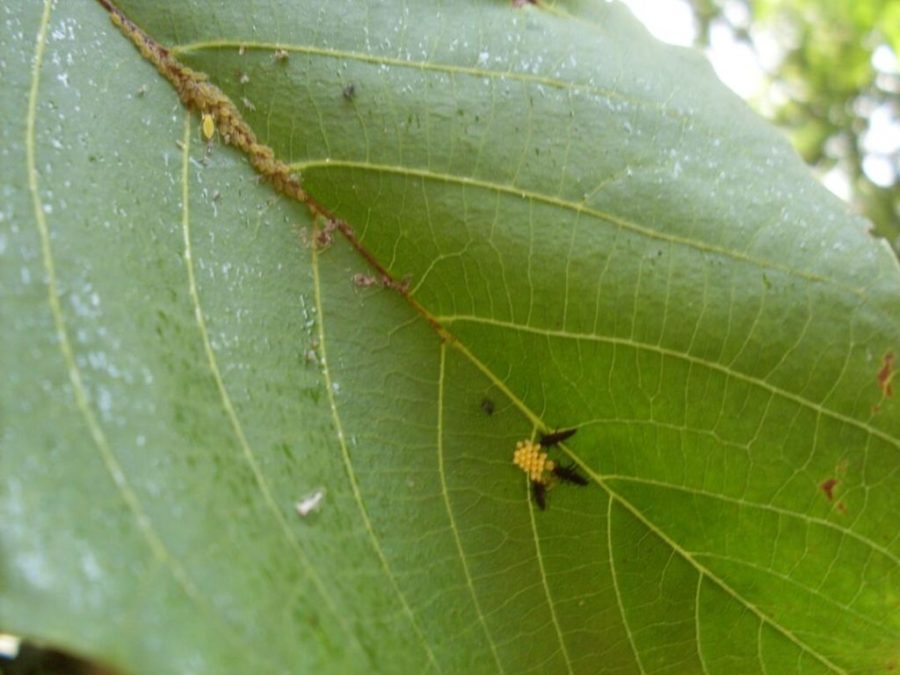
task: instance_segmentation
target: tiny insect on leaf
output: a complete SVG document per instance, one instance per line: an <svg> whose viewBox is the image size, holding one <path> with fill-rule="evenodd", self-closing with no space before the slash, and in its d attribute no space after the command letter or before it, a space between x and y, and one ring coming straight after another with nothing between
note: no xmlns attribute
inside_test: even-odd
<svg viewBox="0 0 900 675"><path fill-rule="evenodd" d="M551 447L571 437L577 432L577 428L568 429L554 432L549 434L542 434L540 438L540 445L543 447Z"/></svg>
<svg viewBox="0 0 900 675"><path fill-rule="evenodd" d="M495 405L494 405L493 401L487 398L484 398L481 403L481 408L483 412L487 415L492 415L495 409Z"/></svg>
<svg viewBox="0 0 900 675"><path fill-rule="evenodd" d="M202 132L204 137L207 141L211 140L215 132L215 122L212 115L208 113L204 113L202 116Z"/></svg>

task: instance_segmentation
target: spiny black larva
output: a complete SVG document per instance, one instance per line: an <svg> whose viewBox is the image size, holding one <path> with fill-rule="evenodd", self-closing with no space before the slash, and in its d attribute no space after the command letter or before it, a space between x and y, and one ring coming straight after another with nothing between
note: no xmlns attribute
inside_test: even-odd
<svg viewBox="0 0 900 675"><path fill-rule="evenodd" d="M572 428L570 429L560 430L547 434L541 434L540 439L540 445L546 448L551 447L571 437L577 432L578 428Z"/></svg>
<svg viewBox="0 0 900 675"><path fill-rule="evenodd" d="M530 440L522 440L517 443L512 462L526 474L530 482L531 491L534 503L542 510L546 510L546 494L556 481L582 486L590 484L587 478L580 474L575 464L560 465L549 458L543 446ZM561 432L566 438L572 435L574 429L570 432Z"/></svg>
<svg viewBox="0 0 900 675"><path fill-rule="evenodd" d="M585 486L589 484L588 479L579 473L577 467L574 463L569 465L556 464L552 470L553 474L562 481L565 482L581 486Z"/></svg>

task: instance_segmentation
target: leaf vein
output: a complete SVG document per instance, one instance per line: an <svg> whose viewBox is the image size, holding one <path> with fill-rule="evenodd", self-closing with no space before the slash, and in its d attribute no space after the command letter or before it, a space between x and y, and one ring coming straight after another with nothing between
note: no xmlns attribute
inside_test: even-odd
<svg viewBox="0 0 900 675"><path fill-rule="evenodd" d="M535 510L529 503L528 508L534 541L535 553L540 573L542 587L547 601L552 622L555 629L560 647L566 666L568 673L573 673L572 663L565 642L563 634L555 609L555 605L552 597L547 579L546 571L535 519ZM530 491L530 483L526 478L526 496Z"/></svg>
<svg viewBox="0 0 900 675"><path fill-rule="evenodd" d="M440 673L441 668L418 622L414 613L401 589L378 539L364 503L356 474L349 453L343 430L343 426L335 398L330 366L328 364L324 324L324 316L319 268L318 252L316 246L312 246L312 268L316 307L318 318L318 334L323 376L332 417L335 427L342 458L356 504L372 547L390 584L400 603L402 608L431 664Z"/></svg>
<svg viewBox="0 0 900 675"><path fill-rule="evenodd" d="M139 531L155 559L167 570L186 597L221 626L227 634L246 644L245 636L236 632L206 601L187 572L162 539L127 477L91 407L80 369L77 364L61 304L49 228L39 190L35 143L36 135L37 107L46 38L53 4L52 0L44 0L44 6L36 38L26 119L25 147L28 187L41 246L41 257L46 276L47 299L59 347L66 369L76 406L83 418L106 471L130 513L134 516ZM254 650L247 648L246 652L257 662L270 663Z"/></svg>
<svg viewBox="0 0 900 675"><path fill-rule="evenodd" d="M198 331L201 339L208 366L230 425L262 496L267 509L273 514L289 545L293 549L319 593L327 604L329 610L338 621L347 636L353 640L358 651L363 651L346 620L338 610L326 586L300 546L296 534L289 526L274 498L267 480L260 467L255 454L249 443L223 379L210 339L199 295L194 268L191 235L189 197L189 181L191 126L191 115L186 110L182 145L182 220L181 224L184 249L183 254L186 270L188 290Z"/></svg>
<svg viewBox="0 0 900 675"><path fill-rule="evenodd" d="M650 239L684 246L705 253L713 253L753 265L761 269L770 269L809 281L828 284L865 300L865 289L849 286L815 273L797 269L739 251L680 235L670 234L641 225L610 213L575 202L510 184L502 184L483 179L436 172L428 169L420 169L399 165L379 164L359 161L328 158L324 160L307 160L288 163L290 170L299 173L311 170L354 169L422 178L450 184L469 186L543 203L580 214L585 214L613 224L617 227Z"/></svg>
<svg viewBox="0 0 900 675"><path fill-rule="evenodd" d="M505 672L494 641L488 628L485 616L479 603L456 522L450 502L446 478L444 456L443 437L444 419L443 421L446 353L446 344L442 343L440 347L440 366L438 386L438 419L437 442L438 464L443 499L450 523L450 527L457 549L469 592L476 612L498 669L501 674Z"/></svg>
<svg viewBox="0 0 900 675"><path fill-rule="evenodd" d="M622 620L622 624L628 639L629 644L639 670L642 674L646 672L641 662L640 655L627 619L625 608L623 603L618 581L618 575L616 570L613 551L612 528L612 512L614 500L609 497L607 512L607 547L609 558L610 574L619 612Z"/></svg>
<svg viewBox="0 0 900 675"><path fill-rule="evenodd" d="M722 373L729 377L763 389L782 398L848 425L856 427L896 448L900 448L900 440L892 437L883 431L863 422L756 377L732 369L728 366L662 346L644 343L631 339L526 326L507 321L471 315L449 315L435 317L436 321L443 325L465 322L492 326L550 337L597 342L618 346L626 346L634 349L655 352L661 355L677 359Z"/></svg>

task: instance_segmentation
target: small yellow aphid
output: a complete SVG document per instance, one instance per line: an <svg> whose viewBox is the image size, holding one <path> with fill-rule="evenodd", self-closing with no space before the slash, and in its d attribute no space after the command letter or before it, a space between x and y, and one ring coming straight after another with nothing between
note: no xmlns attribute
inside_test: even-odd
<svg viewBox="0 0 900 675"><path fill-rule="evenodd" d="M207 113L203 113L202 116L201 128L204 138L208 141L212 139L215 133L216 125L212 114Z"/></svg>
<svg viewBox="0 0 900 675"><path fill-rule="evenodd" d="M548 478L547 473L552 472L555 467L555 463L547 458L547 453L542 451L541 445L528 440L517 442L513 459L514 463L526 473L532 482L546 483Z"/></svg>

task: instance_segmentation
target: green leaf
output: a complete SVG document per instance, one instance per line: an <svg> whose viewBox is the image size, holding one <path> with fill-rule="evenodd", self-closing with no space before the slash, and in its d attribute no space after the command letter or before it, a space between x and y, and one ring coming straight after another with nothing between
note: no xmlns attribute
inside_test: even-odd
<svg viewBox="0 0 900 675"><path fill-rule="evenodd" d="M312 197L353 228L365 249L410 291L353 283L374 270L345 239L314 247L309 211L270 189L220 137L204 142L198 115L184 110L171 88L110 23L99 3L49 1L3 8L0 247L3 493L0 551L0 627L90 656L131 672L873 672L895 667L900 654L898 603L900 409L890 392L889 355L900 351L900 271L891 253L815 181L781 138L728 93L697 54L657 44L618 5L457 1L453 3L120 3L126 16L229 94L258 136L298 171ZM550 488L545 513L530 506L528 480L510 461L516 441L564 426L579 428L551 457L576 463L592 484ZM322 489L320 509L301 518L293 505Z"/></svg>

